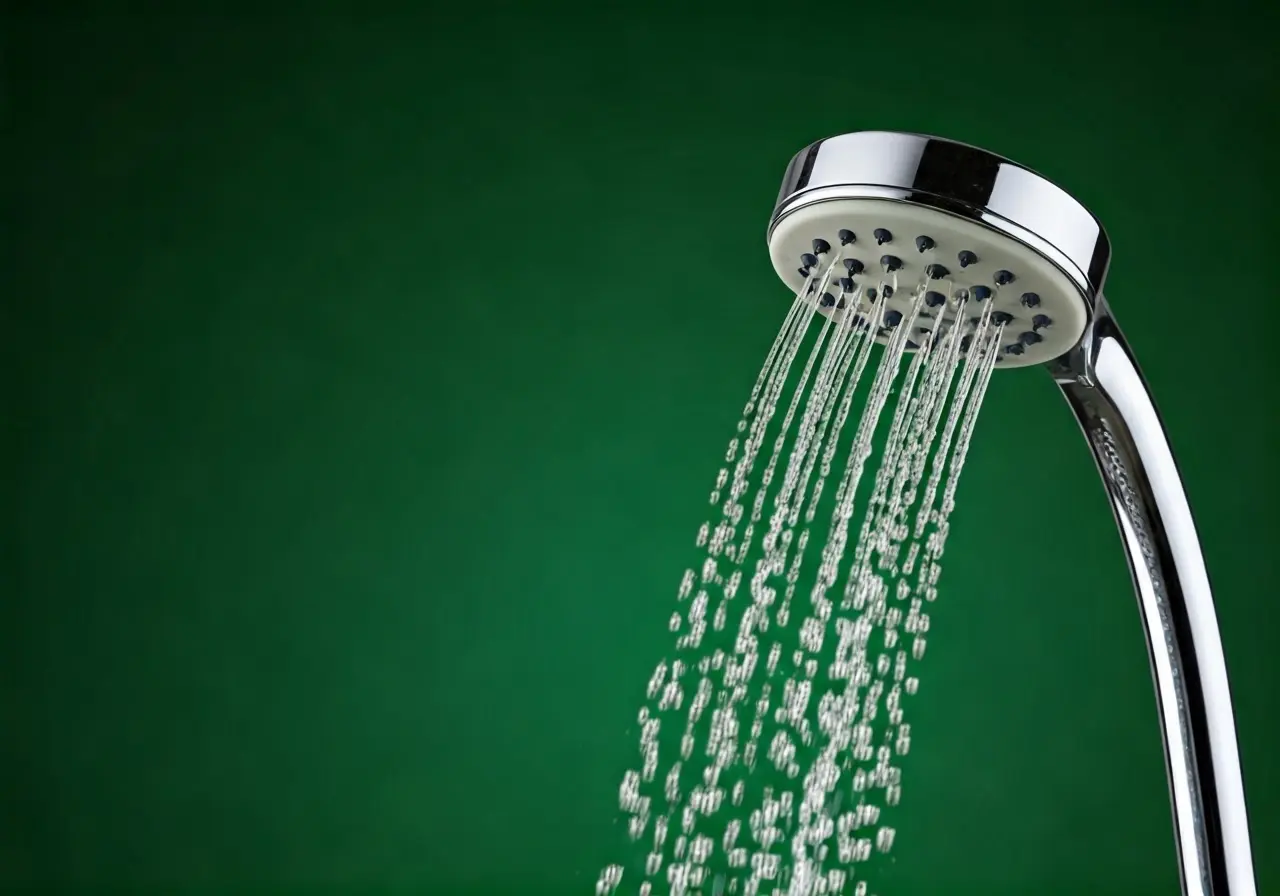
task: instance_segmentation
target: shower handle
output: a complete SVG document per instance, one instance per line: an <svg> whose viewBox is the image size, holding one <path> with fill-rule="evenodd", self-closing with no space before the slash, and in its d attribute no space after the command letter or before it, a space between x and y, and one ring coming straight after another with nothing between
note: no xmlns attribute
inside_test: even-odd
<svg viewBox="0 0 1280 896"><path fill-rule="evenodd" d="M1168 440L1146 382L1104 298L1099 295L1090 326L1078 347L1055 366L1054 375L1083 430L1097 463L1121 534L1135 587L1149 651L1164 742L1183 892L1191 896L1256 896L1242 774L1225 659L1210 584L1187 497Z"/></svg>

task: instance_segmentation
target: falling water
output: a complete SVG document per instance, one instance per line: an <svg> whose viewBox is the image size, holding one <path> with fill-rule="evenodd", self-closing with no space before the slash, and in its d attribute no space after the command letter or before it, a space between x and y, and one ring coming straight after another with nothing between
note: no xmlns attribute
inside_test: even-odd
<svg viewBox="0 0 1280 896"><path fill-rule="evenodd" d="M639 762L623 776L618 799L636 848L634 861L607 866L598 878L597 893L614 893L627 878L627 892L799 896L848 893L870 896L870 858L891 851L897 834L892 819L904 786L899 761L913 740L905 709L920 687L914 666L923 658L957 486L977 415L999 352L1002 325L992 320L991 307L959 289L936 314L925 307L926 283L917 284L908 313L886 312L882 298L899 287L895 278L837 300L826 291L839 256L826 269L812 273L796 297L756 379L710 496L713 514L697 531L701 564L684 572L669 629L677 635L674 653L655 667L639 717ZM851 438L842 438L858 397L863 408ZM879 443L879 464L865 489L862 479ZM795 598L805 577L811 578L807 600ZM856 541L849 546L850 526L861 509ZM809 542L824 540L814 564ZM874 366L872 345L885 343Z"/></svg>

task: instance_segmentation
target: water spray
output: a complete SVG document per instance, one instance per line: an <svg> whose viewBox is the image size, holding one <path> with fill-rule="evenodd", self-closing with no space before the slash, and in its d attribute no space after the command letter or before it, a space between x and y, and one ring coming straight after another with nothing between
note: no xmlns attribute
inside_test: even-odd
<svg viewBox="0 0 1280 896"><path fill-rule="evenodd" d="M769 256L794 299L749 397L710 496L714 515L697 530L703 564L684 573L670 627L677 634L676 655L655 668L639 717L641 767L626 774L618 795L631 839L645 846L637 893L821 896L843 893L869 896L868 863L895 843L892 815L903 793L899 758L910 750L911 728L904 709L920 685L913 666L923 657L959 478L988 383L995 370L1047 367L1075 413L1093 452L1121 532L1149 645L1164 738L1183 891L1188 896L1254 896L1256 891L1232 705L1212 594L1185 492L1154 403L1102 291L1111 256L1108 236L1092 214L1064 191L1026 168L974 147L912 133L860 132L818 141L792 159L768 227ZM597 892L614 893L629 869L616 863L600 874Z"/></svg>

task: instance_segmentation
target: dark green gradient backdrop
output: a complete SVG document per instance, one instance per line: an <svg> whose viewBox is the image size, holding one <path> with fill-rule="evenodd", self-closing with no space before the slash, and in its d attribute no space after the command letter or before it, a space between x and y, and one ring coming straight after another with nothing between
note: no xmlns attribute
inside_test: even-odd
<svg viewBox="0 0 1280 896"><path fill-rule="evenodd" d="M615 789L636 748L631 723L651 666L669 647L665 623L721 451L787 302L767 263L763 230L788 156L817 136L873 126L928 131L987 146L1042 170L1094 207L1117 248L1109 291L1161 402L1198 516L1231 664L1262 893L1280 892L1276 698L1276 305L1265 289L1277 251L1274 115L1280 104L1271 20L1153 6L1145 13L1002 14L921 1L896 8L548 9L515 14L481 3L433 15L174 15L9 13L5 29L5 400L0 881L19 890L503 894L584 893L621 845ZM1156 715L1136 609L1112 521L1084 442L1047 376L1029 371L996 375L967 470L918 699L896 857L882 894L1174 893L1176 872Z"/></svg>

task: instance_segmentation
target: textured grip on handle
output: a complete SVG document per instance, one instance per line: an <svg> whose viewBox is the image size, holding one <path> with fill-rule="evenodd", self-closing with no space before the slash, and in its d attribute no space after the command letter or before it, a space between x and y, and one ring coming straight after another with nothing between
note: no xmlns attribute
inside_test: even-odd
<svg viewBox="0 0 1280 896"><path fill-rule="evenodd" d="M1163 734L1184 894L1194 896L1256 896L1244 792L1228 678L1211 588L1189 505L1166 434L1145 381L1104 300L1099 300L1093 325L1072 365L1081 375L1058 379L1093 451L1124 542L1147 638Z"/></svg>

